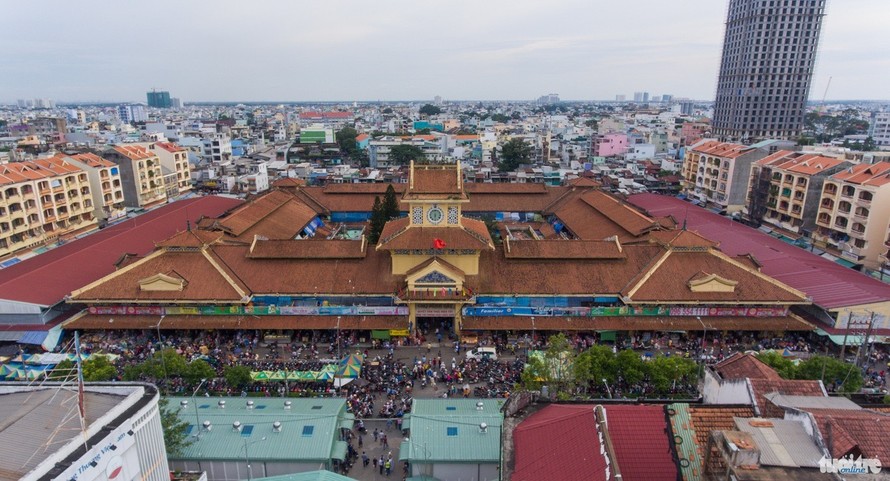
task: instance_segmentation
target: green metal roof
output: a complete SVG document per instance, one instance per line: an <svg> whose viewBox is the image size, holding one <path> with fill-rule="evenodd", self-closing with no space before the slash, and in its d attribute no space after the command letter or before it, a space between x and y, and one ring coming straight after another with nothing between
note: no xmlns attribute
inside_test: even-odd
<svg viewBox="0 0 890 481"><path fill-rule="evenodd" d="M437 462L499 462L501 454L501 428L503 424L503 416L500 410L504 400L490 399L415 399L411 408L409 438L401 443L399 458L414 463ZM487 424L487 429L483 433L480 427L481 422ZM477 409L477 402L483 402L482 410Z"/></svg>
<svg viewBox="0 0 890 481"><path fill-rule="evenodd" d="M680 470L685 481L699 481L703 479L702 474L702 462L696 448L696 434L692 426L691 416L688 409L689 405L685 403L674 403L667 406L668 411L674 413L670 418L671 427L675 441L676 448L679 459Z"/></svg>
<svg viewBox="0 0 890 481"><path fill-rule="evenodd" d="M314 471L292 474L283 475L260 478L254 478L254 481L355 481L355 479L338 474L330 471L322 470Z"/></svg>
<svg viewBox="0 0 890 481"><path fill-rule="evenodd" d="M176 460L244 460L246 441L249 458L263 461L319 462L329 462L338 434L338 425L346 416L346 404L343 398L219 398L199 397L193 398L169 397L168 409L175 409L180 419L192 426L188 434L195 441L183 449L181 455L169 457ZM273 425L276 421L281 423L281 431L275 432ZM209 431L203 428L204 421L210 421L212 427ZM254 409L247 409L246 401L254 401ZM232 424L237 421L241 423L240 431L234 429ZM180 408L182 399L190 402L186 408ZM227 402L224 409L217 407L220 400ZM290 409L284 409L285 400L292 403Z"/></svg>

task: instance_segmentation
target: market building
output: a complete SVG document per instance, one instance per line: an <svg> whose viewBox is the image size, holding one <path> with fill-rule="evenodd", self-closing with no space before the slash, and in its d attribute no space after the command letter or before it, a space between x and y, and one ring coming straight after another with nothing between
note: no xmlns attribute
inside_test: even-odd
<svg viewBox="0 0 890 481"><path fill-rule="evenodd" d="M351 329L374 335L409 335L443 328L460 336L496 331L704 331L776 331L813 329L790 309L811 304L806 295L760 272L758 261L747 255L728 256L712 241L677 226L676 219L650 217L606 193L590 181L564 186L463 184L459 164L412 166L407 184L400 185L400 209L409 215L388 221L374 246L367 241L365 219L380 186L340 185L326 192L299 186L259 196L215 219L203 219L197 226L162 241L150 255L120 264L116 271L73 292L68 303L84 307L84 314L67 323L66 328L97 329L249 329L278 330Z"/></svg>

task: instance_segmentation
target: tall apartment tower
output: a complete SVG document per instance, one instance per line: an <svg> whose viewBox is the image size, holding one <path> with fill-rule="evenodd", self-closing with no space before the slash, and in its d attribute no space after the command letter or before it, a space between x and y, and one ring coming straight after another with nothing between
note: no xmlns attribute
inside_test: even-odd
<svg viewBox="0 0 890 481"><path fill-rule="evenodd" d="M713 126L715 136L725 140L752 142L764 138L795 139L800 135L803 125L805 105L809 94L826 0L730 0L717 91Z"/></svg>

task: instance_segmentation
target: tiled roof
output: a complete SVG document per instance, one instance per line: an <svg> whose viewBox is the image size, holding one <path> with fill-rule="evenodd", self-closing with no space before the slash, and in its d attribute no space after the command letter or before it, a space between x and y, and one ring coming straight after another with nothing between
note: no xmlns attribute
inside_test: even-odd
<svg viewBox="0 0 890 481"><path fill-rule="evenodd" d="M359 259L365 257L365 240L344 240L312 239L310 240L256 240L247 256L254 259L324 259L347 258Z"/></svg>
<svg viewBox="0 0 890 481"><path fill-rule="evenodd" d="M782 380L781 376L771 367L759 360L753 354L737 353L715 365L714 369L719 373L722 378L727 380L748 378L755 379Z"/></svg>
<svg viewBox="0 0 890 481"><path fill-rule="evenodd" d="M154 145L166 151L171 152L184 152L185 149L178 145L174 143L170 142L156 142Z"/></svg>
<svg viewBox="0 0 890 481"><path fill-rule="evenodd" d="M531 415L513 430L515 450L515 467L511 481L535 481L548 480L573 481L606 481L606 461L602 454L593 410L590 406L562 405L550 405Z"/></svg>
<svg viewBox="0 0 890 481"><path fill-rule="evenodd" d="M873 164L859 164L837 173L831 176L831 180L842 181L855 184L875 186L880 186L890 182L890 162L884 161Z"/></svg>
<svg viewBox="0 0 890 481"><path fill-rule="evenodd" d="M581 196L581 199L600 213L629 233L635 236L639 236L645 232L654 228L657 226L654 220L637 211L636 209L621 202L616 198L597 190L593 190Z"/></svg>
<svg viewBox="0 0 890 481"><path fill-rule="evenodd" d="M609 241L557 240L507 240L504 244L504 254L506 258L515 259L533 259L548 258L571 259L620 259L625 257L621 246L615 241Z"/></svg>
<svg viewBox="0 0 890 481"><path fill-rule="evenodd" d="M751 386L754 392L756 405L761 416L766 417L775 417L780 418L784 416L785 410L775 404L765 397L766 394L775 392L781 394L790 395L813 396L827 396L821 382L816 380L750 379Z"/></svg>
<svg viewBox="0 0 890 481"><path fill-rule="evenodd" d="M54 157L21 162L13 162L0 165L0 185L5 185L14 184L27 181L53 177L83 171L79 167L67 161L62 157Z"/></svg>
<svg viewBox="0 0 890 481"><path fill-rule="evenodd" d="M381 234L377 249L385 250L408 249L432 249L434 239L444 240L446 249L473 249L478 250L493 249L489 233L482 222L465 218L461 219L463 227L435 227L411 226L409 218L400 218L387 222ZM482 224L481 229L478 224Z"/></svg>
<svg viewBox="0 0 890 481"><path fill-rule="evenodd" d="M710 239L720 242L720 249L731 257L750 253L763 265L762 272L794 288L804 292L818 305L828 309L877 303L890 300L890 285L786 243L760 231L728 220L724 217L673 197L651 194L638 194L630 197L631 202L646 210L652 215L671 215L675 218L687 220L689 229L693 229Z"/></svg>
<svg viewBox="0 0 890 481"><path fill-rule="evenodd" d="M607 428L613 444L618 465L623 479L627 480L666 481L674 481L678 479L678 469L675 463L669 435L670 431L664 407L659 405L610 405L605 408L607 423Z"/></svg>
<svg viewBox="0 0 890 481"><path fill-rule="evenodd" d="M711 431L735 430L735 418L748 418L753 417L755 413L751 407L747 407L724 405L688 405L689 417L689 429L693 430L699 458L696 463L702 467L705 457L705 451L707 447ZM712 469L722 467L722 462L716 451L712 457Z"/></svg>
<svg viewBox="0 0 890 481"><path fill-rule="evenodd" d="M826 442L833 457L839 458L849 454L861 454L866 457L871 458L876 457L880 460L890 459L890 415L880 412L866 409L860 410L826 409L806 409L815 417L822 439Z"/></svg>
<svg viewBox="0 0 890 481"><path fill-rule="evenodd" d="M456 165L452 166L421 166L415 165L413 168L413 179L410 180L409 189L405 195L420 194L463 194L463 182L461 174Z"/></svg>
<svg viewBox="0 0 890 481"><path fill-rule="evenodd" d="M656 222L643 216L631 208L609 199L607 195L597 191L589 191L585 193L573 193L558 201L552 211L566 227L570 231L577 237L587 240L603 240L616 235L622 243L634 239L651 229L659 226Z"/></svg>
<svg viewBox="0 0 890 481"><path fill-rule="evenodd" d="M289 177L278 179L272 182L272 187L279 187L277 188L286 187L298 187L305 186L306 184L305 180Z"/></svg>
<svg viewBox="0 0 890 481"><path fill-rule="evenodd" d="M717 141L706 141L690 148L692 151L725 158L734 158L740 156L747 147L741 144L725 143Z"/></svg>
<svg viewBox="0 0 890 481"><path fill-rule="evenodd" d="M154 242L165 238L186 227L187 219L194 223L202 215L214 217L239 204L241 200L212 196L205 196L169 204L130 220L106 228L102 230L11 266L0 270L0 299L47 305L53 305L75 289L82 287L114 271L114 263L125 253L146 254L155 247Z"/></svg>
<svg viewBox="0 0 890 481"><path fill-rule="evenodd" d="M702 248L715 247L719 244L712 241L695 232L682 229L676 230L667 230L650 232L647 237L653 241L667 246L680 247L698 247Z"/></svg>
<svg viewBox="0 0 890 481"><path fill-rule="evenodd" d="M113 147L113 150L126 157L132 160L141 160L156 157L156 154L149 151L144 147L140 145L118 145Z"/></svg>
<svg viewBox="0 0 890 481"><path fill-rule="evenodd" d="M112 162L92 153L83 153L79 154L75 154L70 157L89 166L95 168L112 167L118 165Z"/></svg>
<svg viewBox="0 0 890 481"><path fill-rule="evenodd" d="M827 157L816 154L798 153L790 151L779 151L756 162L758 164L775 168L790 172L807 175L814 175L837 166L845 162L843 159L839 159L832 157Z"/></svg>
<svg viewBox="0 0 890 481"><path fill-rule="evenodd" d="M196 229L192 229L177 233L170 237L155 244L158 247L198 247L215 242L223 237L223 233Z"/></svg>
<svg viewBox="0 0 890 481"><path fill-rule="evenodd" d="M293 239L317 214L314 210L290 193L279 190L272 190L235 210L216 222L215 226L224 230L236 238L250 242L255 235L271 239Z"/></svg>

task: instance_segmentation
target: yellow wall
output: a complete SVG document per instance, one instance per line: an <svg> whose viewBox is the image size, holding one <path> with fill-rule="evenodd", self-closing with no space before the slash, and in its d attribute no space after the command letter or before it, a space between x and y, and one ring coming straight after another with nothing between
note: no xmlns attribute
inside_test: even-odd
<svg viewBox="0 0 890 481"><path fill-rule="evenodd" d="M854 319L854 323L867 321L870 317L870 312L874 312L876 315L874 326L875 329L890 329L890 301L886 302L860 305L852 307L847 307L831 311L837 313L835 328L845 328L847 324L849 314L852 311Z"/></svg>
<svg viewBox="0 0 890 481"><path fill-rule="evenodd" d="M400 255L392 254L392 275L405 275L409 270L422 263L428 260L430 256L420 255ZM478 275L478 268L479 256L478 253L473 255L442 255L438 257L462 270L467 275Z"/></svg>

